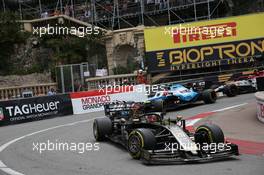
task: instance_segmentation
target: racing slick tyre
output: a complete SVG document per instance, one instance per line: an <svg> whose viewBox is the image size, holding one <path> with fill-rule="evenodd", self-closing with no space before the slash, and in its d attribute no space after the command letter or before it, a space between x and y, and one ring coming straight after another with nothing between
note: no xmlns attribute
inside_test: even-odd
<svg viewBox="0 0 264 175"><path fill-rule="evenodd" d="M229 84L231 85L226 85L224 89L224 93L229 97L233 97L237 95L239 92L239 91L238 87L234 84Z"/></svg>
<svg viewBox="0 0 264 175"><path fill-rule="evenodd" d="M144 128L139 128L141 129L136 129L132 131L129 135L127 148L132 158L136 159L140 159L141 157L141 151L142 149L149 150L153 150L156 144L156 140L154 135L151 131L151 130Z"/></svg>
<svg viewBox="0 0 264 175"><path fill-rule="evenodd" d="M143 104L146 106L144 107L146 112L161 112L166 113L166 109L164 105L164 101L162 100L153 100L155 101L150 101L150 102Z"/></svg>
<svg viewBox="0 0 264 175"><path fill-rule="evenodd" d="M94 137L96 140L97 141L102 141L104 140L106 135L110 135L112 132L112 122L109 118L105 117L103 118L98 118L94 120L93 127L93 131Z"/></svg>
<svg viewBox="0 0 264 175"><path fill-rule="evenodd" d="M222 129L218 126L214 124L205 124L198 127L195 132L195 141L198 143L202 143L200 144L206 143L210 144L211 143L216 143L216 144L220 143L224 143L225 139L224 140L224 135Z"/></svg>
<svg viewBox="0 0 264 175"><path fill-rule="evenodd" d="M208 89L204 91L203 92L202 94L203 100L206 104L216 103L215 102L217 98L216 92L212 89Z"/></svg>
<svg viewBox="0 0 264 175"><path fill-rule="evenodd" d="M212 86L211 84L210 89L216 89L220 86L215 84L213 85Z"/></svg>

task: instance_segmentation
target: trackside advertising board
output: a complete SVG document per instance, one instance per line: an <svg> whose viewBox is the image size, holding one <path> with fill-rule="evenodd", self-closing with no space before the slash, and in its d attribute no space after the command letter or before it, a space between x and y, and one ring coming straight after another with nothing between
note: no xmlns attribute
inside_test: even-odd
<svg viewBox="0 0 264 175"><path fill-rule="evenodd" d="M73 113L76 114L81 114L93 112L102 111L104 110L104 104L105 104L117 101L130 101L143 102L147 100L147 94L144 85L137 85L135 86L120 86L116 88L107 89L93 90L94 91L80 92L72 93L70 94L72 101L73 109Z"/></svg>
<svg viewBox="0 0 264 175"><path fill-rule="evenodd" d="M161 27L149 28L145 29L144 33L146 53L146 57L148 65L148 70L151 72L158 72L176 70L186 70L216 67L223 65L246 64L252 64L255 60L255 58L263 56L264 50L264 13L258 13L249 15L239 16L213 20L181 24Z"/></svg>
<svg viewBox="0 0 264 175"><path fill-rule="evenodd" d="M4 101L0 102L0 124L6 124L22 122L43 119L56 116L61 116L73 114L72 105L71 100L69 95L65 94L63 95L59 95L40 97L36 97L16 100Z"/></svg>
<svg viewBox="0 0 264 175"><path fill-rule="evenodd" d="M257 115L259 120L264 123L264 101L258 101L257 104Z"/></svg>

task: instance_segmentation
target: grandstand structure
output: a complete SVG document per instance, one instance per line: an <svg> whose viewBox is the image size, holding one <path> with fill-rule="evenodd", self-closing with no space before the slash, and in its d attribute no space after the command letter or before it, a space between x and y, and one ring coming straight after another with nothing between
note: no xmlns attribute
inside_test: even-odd
<svg viewBox="0 0 264 175"><path fill-rule="evenodd" d="M0 0L0 10L6 11L9 10L17 12L24 25L25 30L32 30L33 25L39 27L62 22L65 25L69 23L74 26L88 26L93 25L98 26L106 31L104 38L104 42L106 50L107 64L108 70L110 75L119 74L114 72L121 67L126 67L135 62L139 68L144 69L145 44L144 35L144 29L150 26L163 26L173 24L202 20L208 20L223 17L242 14L247 12L241 13L239 8L233 8L238 6L239 1L244 1L243 10L248 10L248 13L255 11L264 11L264 0L254 0L254 2L246 0ZM164 73L151 73L152 82L167 81L173 78L182 80L193 75L183 72L168 72Z"/></svg>
<svg viewBox="0 0 264 175"><path fill-rule="evenodd" d="M174 24L200 20L204 20L226 16L232 7L232 0L1 0L0 8L3 10L12 10L18 12L21 20L44 18L57 15L66 15L77 19L106 29L113 30L136 27L140 25L149 26L158 26Z"/></svg>

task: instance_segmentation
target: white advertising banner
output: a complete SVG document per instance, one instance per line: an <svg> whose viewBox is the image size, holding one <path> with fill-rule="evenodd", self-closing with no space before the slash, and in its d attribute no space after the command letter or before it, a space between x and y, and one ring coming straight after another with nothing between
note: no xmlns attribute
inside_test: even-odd
<svg viewBox="0 0 264 175"><path fill-rule="evenodd" d="M259 100L257 102L257 115L259 120L264 123L264 102Z"/></svg>
<svg viewBox="0 0 264 175"><path fill-rule="evenodd" d="M103 89L91 91L84 92L80 92L72 93L70 94L72 102L73 108L73 113L76 114L81 114L93 112L102 111L104 110L104 104L113 102L118 101L130 101L143 102L147 100L147 94L146 89L144 85L138 85L134 86L121 86L109 89Z"/></svg>

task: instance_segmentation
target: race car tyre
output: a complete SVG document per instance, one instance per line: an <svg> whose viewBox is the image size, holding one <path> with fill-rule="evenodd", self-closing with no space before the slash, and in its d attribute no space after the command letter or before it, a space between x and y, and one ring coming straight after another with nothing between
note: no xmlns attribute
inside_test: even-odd
<svg viewBox="0 0 264 175"><path fill-rule="evenodd" d="M233 97L237 95L239 92L239 91L238 87L234 84L229 84L231 85L226 85L224 89L224 93L229 97Z"/></svg>
<svg viewBox="0 0 264 175"><path fill-rule="evenodd" d="M107 117L103 117L105 118L98 118L94 120L93 127L93 131L94 137L96 140L97 141L102 141L104 140L106 135L110 135L112 132L112 121Z"/></svg>
<svg viewBox="0 0 264 175"><path fill-rule="evenodd" d="M208 89L204 91L203 92L202 94L203 100L206 104L216 103L215 102L217 98L217 96L215 91L211 89Z"/></svg>
<svg viewBox="0 0 264 175"><path fill-rule="evenodd" d="M164 105L164 101L162 100L155 100L153 101L149 102L151 103L145 103L145 108L146 112L161 112L166 113L166 109Z"/></svg>
<svg viewBox="0 0 264 175"><path fill-rule="evenodd" d="M151 131L151 130L144 128L139 128L141 129L136 129L134 130L129 134L128 143L127 147L130 154L134 159L140 159L141 157L141 150L143 149L150 150L154 149L154 148L156 144L156 140L154 135Z"/></svg>
<svg viewBox="0 0 264 175"><path fill-rule="evenodd" d="M216 144L220 143L224 143L224 135L222 129L218 126L214 124L205 124L198 127L195 132L195 141L198 143L208 143L208 144L212 143L216 143Z"/></svg>
<svg viewBox="0 0 264 175"><path fill-rule="evenodd" d="M216 84L212 85L211 84L210 89L216 89L220 86Z"/></svg>

